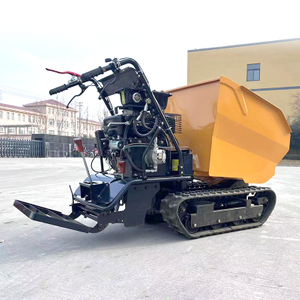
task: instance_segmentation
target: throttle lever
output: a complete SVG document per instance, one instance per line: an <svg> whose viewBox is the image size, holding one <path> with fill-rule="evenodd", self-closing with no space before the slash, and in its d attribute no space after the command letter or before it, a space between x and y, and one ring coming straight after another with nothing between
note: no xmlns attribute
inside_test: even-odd
<svg viewBox="0 0 300 300"><path fill-rule="evenodd" d="M62 72L47 68L45 69L48 71L49 71L61 74L67 74L78 77L81 77L81 75L77 73L70 71L66 71Z"/></svg>

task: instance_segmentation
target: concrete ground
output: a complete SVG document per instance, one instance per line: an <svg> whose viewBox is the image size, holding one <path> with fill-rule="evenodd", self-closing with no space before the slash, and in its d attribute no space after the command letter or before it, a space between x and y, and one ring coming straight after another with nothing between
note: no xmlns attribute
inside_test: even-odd
<svg viewBox="0 0 300 300"><path fill-rule="evenodd" d="M35 299L131 299L280 299L300 299L300 184L300 167L277 167L276 174L266 185L272 187L277 193L277 206L266 224L260 228L214 236L195 240L187 240L183 237L175 234L165 224L147 225L140 227L126 228L122 225L111 225L103 232L96 234L85 234L32 221L12 206L15 198L59 210L65 213L70 212L71 197L68 185L71 184L74 189L86 175L80 158L50 158L46 159L0 158L0 300Z"/></svg>

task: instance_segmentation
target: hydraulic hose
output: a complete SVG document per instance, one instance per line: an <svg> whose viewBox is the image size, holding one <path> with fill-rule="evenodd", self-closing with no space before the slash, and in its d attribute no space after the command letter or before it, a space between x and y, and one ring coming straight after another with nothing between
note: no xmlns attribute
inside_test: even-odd
<svg viewBox="0 0 300 300"><path fill-rule="evenodd" d="M137 125L138 121L136 120L133 124L133 129L135 134L140 137L146 137L152 134L156 129L158 125L158 117L156 117L155 120L155 122L151 130L148 132L144 134L140 133L137 128ZM142 122L142 125L144 128L143 124ZM149 128L148 125L147 127Z"/></svg>
<svg viewBox="0 0 300 300"><path fill-rule="evenodd" d="M143 111L142 114L141 118L141 122L143 126L144 127L149 130L151 130L151 127L147 126L145 122L147 112L145 111Z"/></svg>

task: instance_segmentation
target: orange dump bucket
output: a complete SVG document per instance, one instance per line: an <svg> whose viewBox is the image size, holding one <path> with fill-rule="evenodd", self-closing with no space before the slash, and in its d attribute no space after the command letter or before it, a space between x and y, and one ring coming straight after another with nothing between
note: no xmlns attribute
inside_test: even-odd
<svg viewBox="0 0 300 300"><path fill-rule="evenodd" d="M221 75L220 78L167 91L173 95L169 99L166 113L182 114L182 133L176 135L181 146L188 146L193 152L193 166L195 179L205 176L242 179L248 183L263 183L269 180L275 173L275 168L289 149L291 130L281 110L256 94Z"/></svg>

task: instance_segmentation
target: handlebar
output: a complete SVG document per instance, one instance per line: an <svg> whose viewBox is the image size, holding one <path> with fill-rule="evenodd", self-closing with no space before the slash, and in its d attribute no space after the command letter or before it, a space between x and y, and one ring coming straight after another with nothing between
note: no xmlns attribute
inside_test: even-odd
<svg viewBox="0 0 300 300"><path fill-rule="evenodd" d="M78 79L68 84L65 84L61 86L54 88L49 91L49 94L52 95L59 93L77 85L79 85L82 83L86 82L99 75L101 75L108 71L112 69L112 65L108 65L104 67L99 67L95 69L82 74Z"/></svg>
<svg viewBox="0 0 300 300"><path fill-rule="evenodd" d="M130 64L133 65L137 72L142 72L143 74L142 70L139 65L136 61L130 58L123 58L119 60L115 59L108 65L103 67L99 67L95 69L82 74L78 79L68 84L65 84L61 86L51 89L49 92L50 96L66 90L77 85L79 85L85 82L89 81L94 77L101 75L108 71L117 69L121 66L126 64ZM148 81L147 80L144 74L143 75L144 77L146 82Z"/></svg>
<svg viewBox="0 0 300 300"><path fill-rule="evenodd" d="M66 90L69 88L73 87L79 84L80 82L81 81L77 80L75 81L74 81L68 84L65 84L61 86L51 89L49 92L50 95L53 95Z"/></svg>
<svg viewBox="0 0 300 300"><path fill-rule="evenodd" d="M102 67L99 67L95 69L82 74L80 78L81 78L81 81L84 82L88 81L93 77L95 77L104 73L104 69L103 71Z"/></svg>

